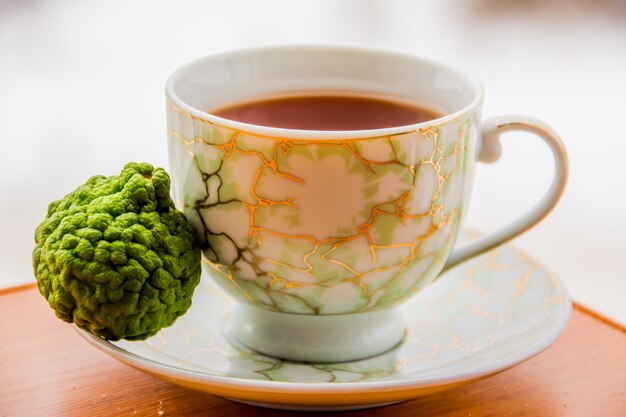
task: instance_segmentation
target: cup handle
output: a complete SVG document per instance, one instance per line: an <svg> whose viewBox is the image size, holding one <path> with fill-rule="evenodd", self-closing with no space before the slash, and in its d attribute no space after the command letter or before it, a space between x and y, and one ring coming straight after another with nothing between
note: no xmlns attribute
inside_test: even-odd
<svg viewBox="0 0 626 417"><path fill-rule="evenodd" d="M561 140L555 131L545 123L538 119L522 115L508 115L490 118L484 121L482 127L482 141L478 154L478 160L487 163L494 163L500 158L502 150L500 136L503 132L518 130L534 133L546 143L552 152L555 167L553 180L551 186L540 202L520 218L503 228L459 248L454 249L443 269L445 271L471 258L481 254L518 236L542 220L556 205L564 190L567 180L569 167L567 153Z"/></svg>

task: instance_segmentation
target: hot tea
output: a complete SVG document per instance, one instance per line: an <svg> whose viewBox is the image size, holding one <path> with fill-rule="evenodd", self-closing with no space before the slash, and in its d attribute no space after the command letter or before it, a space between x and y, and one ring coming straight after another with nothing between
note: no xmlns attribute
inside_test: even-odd
<svg viewBox="0 0 626 417"><path fill-rule="evenodd" d="M209 112L217 116L232 120L251 124L271 127L304 130L317 130L336 131L377 129L409 125L431 120L441 117L442 115L426 107L409 102L371 95L328 94L321 94L301 93L303 94L260 99L236 104Z"/></svg>

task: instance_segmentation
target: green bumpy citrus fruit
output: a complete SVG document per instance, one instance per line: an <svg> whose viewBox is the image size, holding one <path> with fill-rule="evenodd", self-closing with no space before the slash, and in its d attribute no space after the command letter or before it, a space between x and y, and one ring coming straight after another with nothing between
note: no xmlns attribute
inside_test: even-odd
<svg viewBox="0 0 626 417"><path fill-rule="evenodd" d="M128 163L119 176L95 176L63 198L50 204L45 220L37 227L35 235L36 246L33 252L33 264L40 292L46 298L58 317L94 334L110 340L141 340L153 335L161 329L170 325L190 307L193 293L201 275L201 253L190 225L182 213L177 211L170 196L170 179L166 171L146 163Z"/></svg>

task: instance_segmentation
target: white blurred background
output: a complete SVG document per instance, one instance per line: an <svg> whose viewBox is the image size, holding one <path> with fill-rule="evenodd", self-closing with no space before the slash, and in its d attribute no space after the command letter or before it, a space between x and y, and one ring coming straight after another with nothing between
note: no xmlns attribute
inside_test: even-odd
<svg viewBox="0 0 626 417"><path fill-rule="evenodd" d="M570 153L572 171L569 187L559 206L541 225L514 241L563 279L576 299L626 324L626 213L626 2L605 0L541 1L516 0L418 1L403 0L266 0L192 1L0 0L0 273L0 288L35 280L30 263L34 229L44 216L48 202L58 199L95 174L115 175L127 161L145 161L167 167L163 82L175 68L197 57L226 49L276 43L348 42L389 47L429 57L467 70L483 81L486 92L484 115L527 113L546 120L560 133ZM496 165L480 165L471 209L466 224L481 231L494 230L532 206L547 189L552 172L550 152L530 136L512 133L504 142L504 156Z"/></svg>

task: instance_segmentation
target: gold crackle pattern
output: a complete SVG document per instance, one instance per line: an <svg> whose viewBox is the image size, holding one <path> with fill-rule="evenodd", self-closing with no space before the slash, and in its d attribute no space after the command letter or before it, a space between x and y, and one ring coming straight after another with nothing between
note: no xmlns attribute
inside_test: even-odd
<svg viewBox="0 0 626 417"><path fill-rule="evenodd" d="M284 361L258 354L236 343L225 339L222 324L228 317L233 301L209 281L203 282L196 292L192 308L171 327L144 342L119 341L114 343L128 352L169 365L203 374L248 380L262 380L307 383L327 382L335 384L380 381L418 380L434 376L453 379L459 373L469 373L499 361L516 361L532 346L542 345L548 339L552 340L566 322L570 310L569 299L557 280L527 255L509 247L503 247L464 264L447 273L442 279L405 304L405 314L408 320L406 340L394 349L381 355L360 361L332 364L307 364Z"/></svg>
<svg viewBox="0 0 626 417"><path fill-rule="evenodd" d="M334 314L385 308L402 300L431 282L439 272L453 244L464 203L465 179L473 163L471 158L473 118L469 117L395 136L350 140L306 140L264 137L215 125L182 111L169 103L170 149L174 178L187 196L178 199L186 213L210 247L205 252L205 263L218 274L213 274L226 289L240 299L275 311L309 314ZM359 209L350 217L363 219L357 224L337 229L337 234L320 236L313 233L295 233L290 229L277 230L274 219L288 217L295 224L303 221L299 214L302 197L272 198L260 183L274 182L277 188L308 187L289 157L307 155L318 163L334 159L345 161L345 178L356 173L369 188L364 187L357 192L363 194ZM383 178L390 183L402 184L394 196L366 195L366 191L382 187ZM420 193L427 193L428 175L433 175L434 185L426 208L420 207ZM280 254L288 249L274 243L264 244L266 240L290 242L292 254ZM364 241L368 249L368 261L356 250ZM344 298L344 306L331 306L327 300L339 297ZM400 241L396 236L403 228L413 235ZM245 223L245 235L240 229L237 237L233 230ZM217 227L209 221L223 215ZM380 261L383 254L393 259ZM229 165L237 163L238 173ZM338 203L336 211L345 210ZM251 184L243 190L239 185Z"/></svg>

